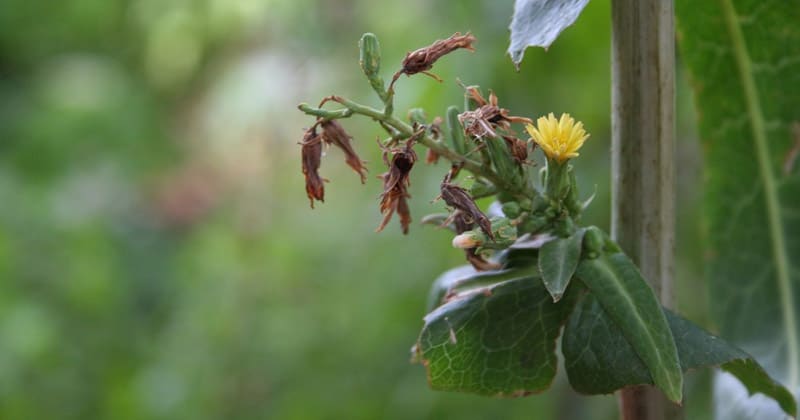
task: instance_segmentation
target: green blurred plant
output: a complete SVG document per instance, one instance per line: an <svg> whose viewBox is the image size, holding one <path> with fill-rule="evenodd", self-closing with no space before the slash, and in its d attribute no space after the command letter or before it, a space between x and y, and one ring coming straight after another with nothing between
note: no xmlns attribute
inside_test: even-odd
<svg viewBox="0 0 800 420"><path fill-rule="evenodd" d="M562 351L570 383L578 391L590 394L609 393L627 386L649 383L658 386L672 402L681 403L684 370L717 365L738 377L750 390L772 396L790 416L796 414L796 404L791 394L768 376L752 357L672 313L666 313L634 264L601 228L580 225L580 215L591 200L579 201L574 167L570 163L588 136L581 124L565 113L557 120L553 114L538 119L535 127L529 118L511 116L491 92L487 101L476 86L465 87L466 104L463 112L452 106L446 112L447 130L443 133L441 117L428 122L422 109L411 109L407 123L394 116L395 85L401 75L425 74L439 79L428 71L439 58L458 49L473 49L474 36L457 34L407 54L387 88L380 74L380 46L374 34L365 34L360 41L362 71L384 106L379 110L336 95L324 98L317 107L299 104L300 111L317 118L301 142L306 190L311 203L324 200L324 179L318 174L324 145L335 145L344 151L347 163L365 182L365 167L351 145L351 138L337 121L358 114L375 120L389 135L380 143L388 171L382 175L384 186L380 206L384 218L377 230L381 230L397 212L403 231L407 233L411 219L407 202L411 171L418 158L413 146L420 144L428 149L426 161L433 164L442 157L452 163L441 184L441 198L450 208L449 214L428 216L422 220L455 230L453 245L464 250L471 265L446 272L434 284L424 327L413 350L413 358L425 364L433 388L503 396L520 396L547 390L556 373L555 343L564 325ZM476 204L474 199L495 196L499 210L489 218ZM528 157L539 146L546 158L546 166L539 171ZM525 124L531 140L520 140L511 124ZM469 189L455 183L462 171L471 172ZM331 110L322 107L331 102L343 107Z"/></svg>

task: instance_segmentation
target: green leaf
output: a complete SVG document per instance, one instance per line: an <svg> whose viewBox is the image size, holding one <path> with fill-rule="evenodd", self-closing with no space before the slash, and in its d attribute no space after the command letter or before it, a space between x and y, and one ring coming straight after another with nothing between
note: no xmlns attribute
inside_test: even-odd
<svg viewBox="0 0 800 420"><path fill-rule="evenodd" d="M595 296L649 370L657 387L661 388L669 399L679 403L682 398L682 376L674 340L658 301L632 261L622 252L581 261L576 272L577 277L588 287L591 293Z"/></svg>
<svg viewBox="0 0 800 420"><path fill-rule="evenodd" d="M537 274L535 266L529 265L509 269L478 272L470 265L465 265L449 270L441 275L433 284L429 296L427 310L431 311L443 303L447 301L448 297L458 293L462 293L473 289L489 287L501 282L511 279L516 279L522 277L531 277Z"/></svg>
<svg viewBox="0 0 800 420"><path fill-rule="evenodd" d="M516 0L510 29L511 33L511 41L508 51L517 69L523 58L525 49L529 46L539 46L547 49L563 30L574 23L589 0Z"/></svg>
<svg viewBox="0 0 800 420"><path fill-rule="evenodd" d="M578 265L580 259L583 237L586 229L580 229L567 238L557 238L546 243L542 246L539 252L538 266L545 286L555 302L561 299Z"/></svg>
<svg viewBox="0 0 800 420"><path fill-rule="evenodd" d="M601 394L610 393L627 386L654 383L647 368L623 335L621 330L611 319L594 296L588 294L577 305L565 329L562 341L562 349L569 381L576 391L589 394ZM665 314L677 348L682 371L713 367L720 367L734 375L744 384L751 394L762 393L774 399L788 415L796 416L797 408L790 392L771 378L750 355L719 338L712 335L691 322L665 309Z"/></svg>
<svg viewBox="0 0 800 420"><path fill-rule="evenodd" d="M549 294L538 277L531 275L535 270L525 275L484 288L458 294L425 317L425 324L415 347L416 356L426 368L430 385L434 389L475 393L485 395L515 397L543 391L549 387L555 375L557 363L555 343L561 329L573 307L578 292L570 292L559 303L553 303Z"/></svg>
<svg viewBox="0 0 800 420"><path fill-rule="evenodd" d="M760 360L771 375L786 384L796 395L800 390L800 275L800 162L792 162L791 156L800 140L791 127L800 121L800 5L797 0L723 0L703 2L678 0L676 6L682 55L690 71L698 110L700 136L704 146L706 214L708 231L707 271L713 302L710 309L722 336L740 346Z"/></svg>

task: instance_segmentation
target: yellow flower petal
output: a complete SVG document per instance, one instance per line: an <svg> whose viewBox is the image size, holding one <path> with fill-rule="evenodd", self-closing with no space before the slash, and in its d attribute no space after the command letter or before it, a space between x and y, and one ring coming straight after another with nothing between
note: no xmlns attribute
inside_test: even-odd
<svg viewBox="0 0 800 420"><path fill-rule="evenodd" d="M567 113L562 114L557 120L552 112L545 117L541 117L537 119L537 127L530 124L526 125L526 129L531 136L533 141L538 144L545 154L550 158L562 163L571 158L579 156L577 152L582 146L589 135L584 128L582 122L577 122Z"/></svg>

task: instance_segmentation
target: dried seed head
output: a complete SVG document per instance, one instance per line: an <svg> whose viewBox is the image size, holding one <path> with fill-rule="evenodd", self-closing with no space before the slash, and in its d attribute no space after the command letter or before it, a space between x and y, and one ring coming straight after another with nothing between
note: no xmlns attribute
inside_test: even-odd
<svg viewBox="0 0 800 420"><path fill-rule="evenodd" d="M438 80L441 80L434 75L427 72L439 58L457 49L461 48L474 51L472 43L476 41L475 37L468 32L464 36L457 32L445 40L438 40L426 47L418 49L412 52L408 53L402 63L402 68L394 76L390 86L390 91L395 82L401 74L411 75L419 73L424 73Z"/></svg>
<svg viewBox="0 0 800 420"><path fill-rule="evenodd" d="M360 175L362 184L366 182L366 175L367 169L363 166L363 162L355 152L351 144L352 137L348 135L342 126L335 119L321 122L322 131L322 138L328 145L332 144L338 147L344 152L346 160L346 164Z"/></svg>
<svg viewBox="0 0 800 420"><path fill-rule="evenodd" d="M306 191L312 208L314 208L314 200L324 202L324 180L319 175L318 170L320 166L322 153L322 141L321 136L316 133L316 125L308 129L305 133L302 143L301 155L302 165L302 171L305 177L306 185Z"/></svg>
<svg viewBox="0 0 800 420"><path fill-rule="evenodd" d="M488 218L478 207L465 189L450 183L450 174L447 175L441 185L441 197L450 207L461 211L462 217L466 218L462 222L466 222L470 225L477 224L480 228L490 239L494 239L491 227L491 223Z"/></svg>
<svg viewBox="0 0 800 420"><path fill-rule="evenodd" d="M465 87L468 96L479 106L475 110L462 112L459 116L459 121L464 125L466 133L474 137L482 137L486 135L493 137L497 137L496 129L510 130L512 123L523 123L528 124L533 121L524 117L513 116L509 115L509 111L498 106L498 98L492 91L488 101L482 96L476 86Z"/></svg>

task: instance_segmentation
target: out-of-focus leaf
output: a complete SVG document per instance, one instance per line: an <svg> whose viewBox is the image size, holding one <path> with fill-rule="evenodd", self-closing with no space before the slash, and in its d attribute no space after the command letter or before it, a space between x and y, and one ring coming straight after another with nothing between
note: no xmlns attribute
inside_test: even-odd
<svg viewBox="0 0 800 420"><path fill-rule="evenodd" d="M544 244L539 251L539 255L538 264L544 284L556 303L563 295L577 267L580 258L583 238L586 229L580 229L572 235L566 238L557 238Z"/></svg>
<svg viewBox="0 0 800 420"><path fill-rule="evenodd" d="M661 308L655 296L631 260L621 252L581 261L575 274L597 299L649 370L656 386L662 389L671 401L680 402L682 398L682 384L683 380L674 340Z"/></svg>
<svg viewBox="0 0 800 420"><path fill-rule="evenodd" d="M511 34L511 40L508 52L518 69L523 58L525 49L530 46L539 46L547 49L561 32L567 27L573 24L589 0L515 0L512 22L510 26Z"/></svg>
<svg viewBox="0 0 800 420"><path fill-rule="evenodd" d="M568 293L561 301L555 304L539 278L534 275L535 265L526 274L482 289L475 289L455 296L425 317L425 324L415 348L417 358L425 365L431 387L435 389L466 392L496 396L515 397L543 391L549 387L555 375L557 363L555 344L561 328L574 305L577 292Z"/></svg>
<svg viewBox="0 0 800 420"><path fill-rule="evenodd" d="M723 0L706 2L678 0L676 5L681 53L689 68L698 107L700 137L704 145L708 239L708 275L712 300L711 311L722 336L754 355L772 376L784 383L797 395L800 390L800 231L800 165L792 160L793 151L797 150L800 135L791 132L800 119L800 1ZM775 411L761 411L745 399L734 401L748 417L770 418L780 414Z"/></svg>
<svg viewBox="0 0 800 420"><path fill-rule="evenodd" d="M577 305L565 329L562 341L562 351L565 358L565 365L571 386L579 392L590 394L607 394L627 386L653 383L647 368L623 335L620 329L611 319L594 296L588 294ZM762 393L774 399L788 415L796 415L796 404L789 391L771 378L750 355L719 338L712 335L691 322L665 309L665 314L676 343L682 371L711 367L719 367L731 373L745 385L750 393Z"/></svg>

